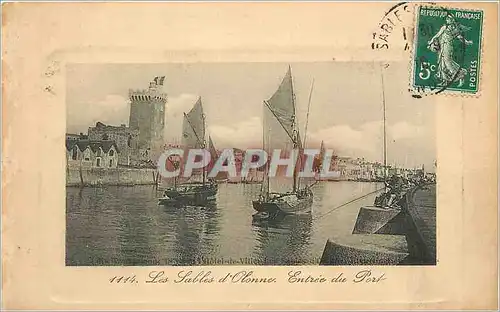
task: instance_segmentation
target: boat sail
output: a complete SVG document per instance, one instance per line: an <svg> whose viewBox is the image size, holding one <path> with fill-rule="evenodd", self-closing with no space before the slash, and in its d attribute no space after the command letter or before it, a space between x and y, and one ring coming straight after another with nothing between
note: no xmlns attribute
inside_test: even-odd
<svg viewBox="0 0 500 312"><path fill-rule="evenodd" d="M325 161L325 157L326 151L324 143L324 141L321 141L320 149L320 153L319 153L317 165L314 167L316 174L315 179L317 182L324 181L341 181L341 171L338 169L335 171L325 174L324 173L323 167L328 168L328 170L331 169L332 165L332 158L326 159L330 161L330 163L324 163ZM330 155L334 158L336 156Z"/></svg>
<svg viewBox="0 0 500 312"><path fill-rule="evenodd" d="M299 165L294 168L292 191L277 193L270 192L269 166L265 165L264 178L261 187L261 193L258 200L253 201L253 207L257 212L253 217L260 220L275 219L279 216L291 214L295 214L310 213L313 200L313 194L311 189L308 185L301 189L298 174L303 156L303 147L297 121L296 114L295 96L293 86L291 67L289 67L286 74L277 90L270 99L264 102L263 145L267 153L271 156L271 149L284 149L289 151L293 149L299 151L298 160Z"/></svg>
<svg viewBox="0 0 500 312"><path fill-rule="evenodd" d="M219 156L212 139L210 135L209 136L209 145L208 143L209 148L208 150L211 156L211 162L207 171L211 171L213 167ZM209 178L208 180L212 182L220 183L225 182L228 180L228 176L227 172L220 172L213 178Z"/></svg>
<svg viewBox="0 0 500 312"><path fill-rule="evenodd" d="M214 200L218 190L217 185L213 179L207 180L207 169L205 166L203 169L193 172L193 177L187 182L182 184L174 183L174 187L167 189L164 194L164 197L160 199L160 204L182 203L187 204L199 205L203 206ZM184 113L182 140L182 144L186 151L190 149L206 149L206 143L205 136L206 132L205 117L200 96L192 109L188 113ZM201 172L201 181L196 181L196 177L200 177ZM213 143L210 138L211 147L213 147Z"/></svg>

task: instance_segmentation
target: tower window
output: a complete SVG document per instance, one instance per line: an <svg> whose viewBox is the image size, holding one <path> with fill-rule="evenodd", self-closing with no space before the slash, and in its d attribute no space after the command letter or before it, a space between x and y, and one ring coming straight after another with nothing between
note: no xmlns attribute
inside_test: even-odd
<svg viewBox="0 0 500 312"><path fill-rule="evenodd" d="M96 166L99 167L101 166L101 160L102 159L98 158L96 160Z"/></svg>
<svg viewBox="0 0 500 312"><path fill-rule="evenodd" d="M77 160L77 158L78 152L77 147L74 147L72 151L72 160Z"/></svg>
<svg viewBox="0 0 500 312"><path fill-rule="evenodd" d="M109 156L114 156L114 151L112 148L109 152Z"/></svg>
<svg viewBox="0 0 500 312"><path fill-rule="evenodd" d="M109 162L109 167L112 167L113 165L113 160L112 158Z"/></svg>

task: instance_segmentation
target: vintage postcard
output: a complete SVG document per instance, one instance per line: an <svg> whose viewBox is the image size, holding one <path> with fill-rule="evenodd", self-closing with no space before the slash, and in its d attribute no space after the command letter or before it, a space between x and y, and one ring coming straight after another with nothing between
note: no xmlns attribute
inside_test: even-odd
<svg viewBox="0 0 500 312"><path fill-rule="evenodd" d="M446 309L497 309L497 195L498 7L497 3L201 3L8 3L3 5L2 226L3 308L10 309Z"/></svg>
<svg viewBox="0 0 500 312"><path fill-rule="evenodd" d="M66 176L66 266L110 265L321 265L436 264L436 193L435 104L431 98L417 99L399 90L406 88L407 62L383 63L353 62L160 64L68 64L66 68L67 133L65 143L67 157ZM360 79L373 82L359 95L351 89ZM407 213L425 215L408 223L402 220ZM419 225L415 222L428 229L426 235L418 235ZM407 243L407 235L416 242ZM422 246L412 251L411 245ZM120 72L120 79L112 78Z"/></svg>

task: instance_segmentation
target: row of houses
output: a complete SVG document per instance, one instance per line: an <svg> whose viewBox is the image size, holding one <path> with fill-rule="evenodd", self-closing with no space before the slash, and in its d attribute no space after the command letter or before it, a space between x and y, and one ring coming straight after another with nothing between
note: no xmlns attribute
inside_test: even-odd
<svg viewBox="0 0 500 312"><path fill-rule="evenodd" d="M408 179L418 176L426 175L424 168L404 168L391 165L384 166L384 164L377 162L369 162L362 158L337 157L332 165L334 167L340 172L341 177L343 180L368 181L382 181L385 177L389 177L394 175L398 175Z"/></svg>
<svg viewBox="0 0 500 312"><path fill-rule="evenodd" d="M133 148L128 141L119 137L109 137L105 136L99 140L95 134L91 136L82 134L66 134L66 141L67 163L69 167L115 168L119 166L126 166L130 165L130 148ZM366 161L362 158L338 157L333 157L329 170L338 171L342 180L369 181L381 181L385 177L397 174L409 179L413 177L425 174L424 168L413 169L400 168L393 166L386 166L385 169L383 164L376 162L375 163ZM244 155L244 151L234 148L237 171L239 171ZM105 127L103 125L98 125L97 128ZM173 146L165 146L165 148L172 148ZM121 142L120 147L116 142Z"/></svg>
<svg viewBox="0 0 500 312"><path fill-rule="evenodd" d="M139 148L139 131L130 129L124 125L117 126L107 125L98 121L95 126L89 127L87 134L66 134L66 150L68 154L68 166L99 167L107 168L124 167L146 168L155 167L151 162L151 155L150 148ZM109 153L114 155L110 157ZM83 157L84 154L89 157Z"/></svg>
<svg viewBox="0 0 500 312"><path fill-rule="evenodd" d="M99 168L116 168L119 163L119 154L120 152L115 141L109 140L91 140L84 137L83 135L75 138L75 135L67 135L66 140L66 147L67 163L68 167Z"/></svg>

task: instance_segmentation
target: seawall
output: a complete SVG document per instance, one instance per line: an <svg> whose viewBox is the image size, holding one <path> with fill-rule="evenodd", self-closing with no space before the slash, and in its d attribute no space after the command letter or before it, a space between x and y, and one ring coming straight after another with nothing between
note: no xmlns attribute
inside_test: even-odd
<svg viewBox="0 0 500 312"><path fill-rule="evenodd" d="M436 265L436 187L434 183L416 187L408 191L402 202L402 206L400 210L378 208L372 206L360 208L352 234L328 239L326 243L320 265L353 265L360 264L383 265Z"/></svg>
<svg viewBox="0 0 500 312"><path fill-rule="evenodd" d="M66 170L66 186L88 186L111 185L122 185L126 186L139 185L155 185L157 178L157 173L155 169L131 168L77 168L79 167L72 168L68 167Z"/></svg>

